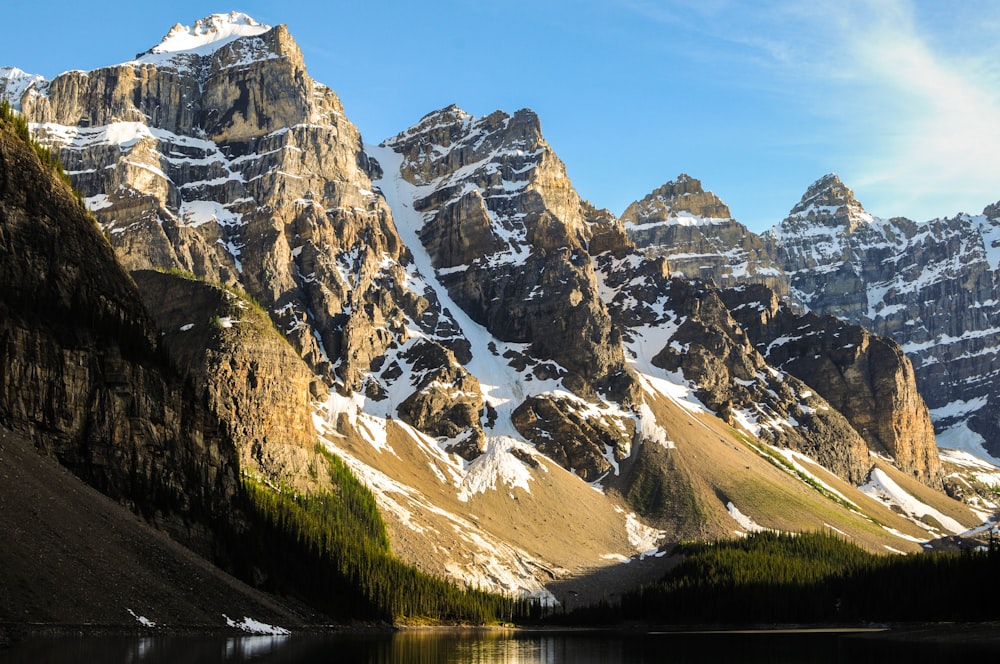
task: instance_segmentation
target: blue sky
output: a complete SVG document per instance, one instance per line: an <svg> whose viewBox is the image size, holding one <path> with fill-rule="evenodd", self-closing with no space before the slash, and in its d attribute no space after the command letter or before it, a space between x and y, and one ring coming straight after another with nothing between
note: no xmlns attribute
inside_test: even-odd
<svg viewBox="0 0 1000 664"><path fill-rule="evenodd" d="M836 171L872 214L922 220L964 212L977 213L1000 198L1000 4L992 0L965 0L955 3L896 0L791 1L787 0L542 0L403 2L384 0L273 3L254 0L223 6L208 2L13 2L0 25L0 63L49 77L68 69L89 69L121 62L155 45L174 23L190 24L207 14L237 10L270 24L285 23L301 47L311 76L335 89L367 142L377 142L410 126L430 111L454 103L476 115L528 107L540 114L544 132L583 198L616 212L683 171L695 177L729 204L734 217L759 232L781 220L813 180Z"/></svg>

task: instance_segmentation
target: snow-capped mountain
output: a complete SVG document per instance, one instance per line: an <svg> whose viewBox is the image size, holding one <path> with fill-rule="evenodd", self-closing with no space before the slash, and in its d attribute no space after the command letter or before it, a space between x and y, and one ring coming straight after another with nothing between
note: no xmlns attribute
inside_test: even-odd
<svg viewBox="0 0 1000 664"><path fill-rule="evenodd" d="M664 223L657 214L645 213L638 203L629 208L637 219L630 224L630 234L648 254L665 256L676 273L691 277L710 278L727 285L735 282L762 283L787 296L791 305L822 315L833 315L898 341L913 363L919 391L928 403L941 446L962 448L994 460L1000 453L1000 429L994 416L998 395L996 387L1000 341L997 312L1000 258L997 254L1000 209L989 205L981 215L965 215L919 223L903 218L881 219L868 214L837 175L827 175L812 185L783 221L759 237L741 227L740 234L721 239L697 225L670 223L678 229L652 237L641 228ZM741 259L736 269L719 260L701 256L693 264L690 247L710 243L715 247L708 253L718 257L745 255L747 243L760 247L763 258L753 262ZM672 195L671 206L684 210L685 199ZM678 233L693 235L693 239L678 240Z"/></svg>
<svg viewBox="0 0 1000 664"><path fill-rule="evenodd" d="M980 523L982 515L943 495L933 442L914 441L916 464L892 444L861 430L872 411L889 422L927 423L923 401L907 390L908 361L889 340L885 362L872 362L868 341L837 367L868 364L850 409L835 402L835 386L798 373L768 352L783 336L754 336L749 327L779 317L757 297L671 277L671 261L639 251L628 236L684 218L684 227L726 228L702 254L725 269L721 284L732 287L753 272L780 277L764 241L740 231L719 201L697 212L659 204L671 196L696 193L696 180L661 192L624 221L581 200L531 110L475 117L454 106L436 111L379 145L365 144L331 89L312 80L289 32L233 12L172 29L159 45L130 61L88 72L68 72L48 81L6 68L0 92L24 116L37 139L56 150L123 265L132 271L169 350L204 389L207 403L232 432L244 474L303 491L324 490L315 472L316 444L340 457L371 488L389 524L394 552L424 569L474 585L557 600L549 586L653 551L680 538L727 535L753 527L793 530L832 528L872 548L917 549L919 544ZM878 481L950 515L936 524L901 516L857 487ZM804 333L796 348L830 354L844 328L816 328L816 344ZM881 383L898 383L900 398L874 404ZM184 275L148 273L150 268L194 275L211 284L183 284ZM735 253L723 248L732 232L748 239ZM249 412L261 426L240 424Z"/></svg>
<svg viewBox="0 0 1000 664"><path fill-rule="evenodd" d="M161 42L146 52L137 56L136 61L164 63L166 59L158 59L157 55L171 58L183 54L203 56L210 55L234 41L246 37L259 36L271 30L271 26L258 22L246 14L234 11L227 15L217 14L198 20L190 27L178 23L167 33ZM255 57L246 58L248 63L261 57L267 49L259 49ZM240 48L262 43L254 40L244 40Z"/></svg>
<svg viewBox="0 0 1000 664"><path fill-rule="evenodd" d="M999 397L995 378L1000 370L1000 271L996 245L1000 224L994 205L978 216L965 215L919 223L902 218L883 219L869 216L836 176L827 176L813 185L787 218L770 232L778 248L779 261L788 275L794 296L813 311L845 318L898 341L913 361L920 388L933 414L941 445L1000 456L1000 432L995 415Z"/></svg>

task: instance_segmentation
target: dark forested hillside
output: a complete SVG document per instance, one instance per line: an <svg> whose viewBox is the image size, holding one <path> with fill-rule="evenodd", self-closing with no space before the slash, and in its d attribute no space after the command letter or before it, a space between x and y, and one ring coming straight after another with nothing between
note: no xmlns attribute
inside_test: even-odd
<svg viewBox="0 0 1000 664"><path fill-rule="evenodd" d="M619 619L678 624L816 623L882 621L995 620L1000 618L1000 608L995 599L1000 588L1000 550L994 544L988 551L968 549L960 551L913 554L907 556L871 554L835 535L817 533L796 535L760 532L743 539L681 545L676 551L686 559L660 582L625 594L617 610Z"/></svg>

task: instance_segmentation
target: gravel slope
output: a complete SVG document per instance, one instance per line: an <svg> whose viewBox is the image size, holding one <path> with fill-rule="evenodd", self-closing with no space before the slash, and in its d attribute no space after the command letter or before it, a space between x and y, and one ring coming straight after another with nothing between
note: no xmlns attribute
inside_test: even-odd
<svg viewBox="0 0 1000 664"><path fill-rule="evenodd" d="M149 619L162 628L227 628L224 614L238 621L247 616L268 624L291 628L321 622L321 617L255 590L228 575L136 517L133 513L83 483L52 459L42 456L25 438L0 427L0 577L0 631L36 624L87 625L94 630L103 627L142 627L137 617Z"/></svg>

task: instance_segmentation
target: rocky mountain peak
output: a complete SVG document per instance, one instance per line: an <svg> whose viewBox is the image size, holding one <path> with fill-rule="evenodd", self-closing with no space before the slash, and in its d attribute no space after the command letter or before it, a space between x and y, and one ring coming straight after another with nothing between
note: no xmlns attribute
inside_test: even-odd
<svg viewBox="0 0 1000 664"><path fill-rule="evenodd" d="M454 104L426 115L414 126L385 141L381 144L406 155L404 176L416 185L422 186L443 178L450 184L470 174L462 166L476 164L490 164L497 160L517 162L510 173L502 173L493 167L487 175L497 178L504 174L503 179L524 181L539 163L541 151L549 149L542 136L540 122L536 114L527 108L510 115L500 109L484 117L475 117ZM525 168L530 161L532 168Z"/></svg>
<svg viewBox="0 0 1000 664"><path fill-rule="evenodd" d="M395 137L389 139L383 143L396 143L408 139L420 136L424 136L436 144L445 146L449 145L452 139L450 129L473 119L473 116L454 103L448 106L431 112L422 117L415 125L405 130Z"/></svg>
<svg viewBox="0 0 1000 664"><path fill-rule="evenodd" d="M667 221L682 224L699 223L712 223L716 221L730 221L732 216L727 205L713 193L704 191L701 181L683 173L676 178L657 188L640 201L632 202L622 215L622 219L627 223L637 225L644 225L660 223Z"/></svg>
<svg viewBox="0 0 1000 664"><path fill-rule="evenodd" d="M803 221L826 226L846 227L849 233L861 226L870 224L873 218L864 209L860 202L856 199L853 191L844 184L836 174L828 174L811 184L797 205L792 208L786 221Z"/></svg>
<svg viewBox="0 0 1000 664"><path fill-rule="evenodd" d="M666 183L654 191L651 195L666 198L674 198L696 194L705 193L701 181L685 173L681 173L674 179Z"/></svg>
<svg viewBox="0 0 1000 664"><path fill-rule="evenodd" d="M202 56L211 53L241 37L260 35L271 30L271 26L258 22L246 14L234 11L227 14L214 14L198 20L191 26L186 26L179 23L173 26L160 43L145 53L139 55L136 59L152 54L191 52Z"/></svg>
<svg viewBox="0 0 1000 664"><path fill-rule="evenodd" d="M216 14L198 21L192 27L176 24L158 45L121 66L135 69L141 78L140 70L151 68L175 71L182 76L194 78L202 90L211 85L210 78L226 80L252 65L279 62L278 70L291 68L299 71L301 79L306 77L304 61L301 51L283 24L273 27L256 21L247 15L234 12L230 14ZM268 84L273 87L286 85L288 81L274 80Z"/></svg>
<svg viewBox="0 0 1000 664"><path fill-rule="evenodd" d="M766 284L783 296L787 295L787 288L783 288L784 275L774 265L768 248L760 237L732 218L729 207L711 191L705 191L698 179L683 173L627 207L621 218L629 239L649 257L666 257L672 274L701 279L711 279L718 285L734 286L747 281Z"/></svg>
<svg viewBox="0 0 1000 664"><path fill-rule="evenodd" d="M409 207L419 215L395 220L414 231L451 298L474 320L503 342L530 344L531 362L541 360L552 368L538 369L560 377L567 389L590 397L596 391L613 392L629 400L635 384L625 365L620 345L600 296L587 250L593 233L602 234L595 246L606 247L626 242L623 237L613 242L614 229L580 199L565 173L565 168L542 136L538 115L526 108L511 114L501 111L475 118L452 106L424 117L416 126L385 141L375 157L384 165L397 163Z"/></svg>
<svg viewBox="0 0 1000 664"><path fill-rule="evenodd" d="M27 73L17 67L3 66L0 70L0 99L6 99L15 110L21 111L20 99L24 92L30 88L43 88L47 83L44 77Z"/></svg>
<svg viewBox="0 0 1000 664"><path fill-rule="evenodd" d="M983 211L983 215L990 219L1000 219L1000 201L992 204L985 207Z"/></svg>

